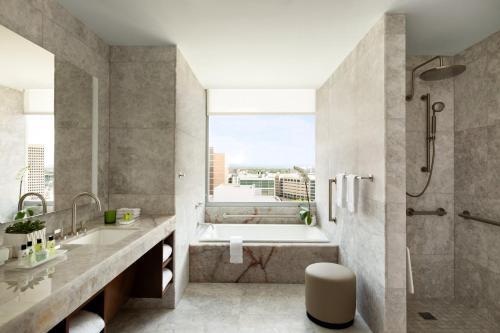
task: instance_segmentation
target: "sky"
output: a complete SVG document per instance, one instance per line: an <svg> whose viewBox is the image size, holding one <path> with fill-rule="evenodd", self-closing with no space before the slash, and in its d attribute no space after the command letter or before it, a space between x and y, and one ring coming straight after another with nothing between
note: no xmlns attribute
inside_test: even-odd
<svg viewBox="0 0 500 333"><path fill-rule="evenodd" d="M303 167L314 167L315 153L315 115L211 115L209 119L209 146L214 148L215 153L225 153L228 167L269 167L278 168L283 167L290 168L295 165Z"/></svg>

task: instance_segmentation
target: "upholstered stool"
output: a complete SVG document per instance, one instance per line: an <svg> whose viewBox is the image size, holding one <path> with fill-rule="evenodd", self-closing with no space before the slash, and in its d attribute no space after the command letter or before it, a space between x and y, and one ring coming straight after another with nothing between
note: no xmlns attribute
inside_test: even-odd
<svg viewBox="0 0 500 333"><path fill-rule="evenodd" d="M340 329L348 327L353 324L356 310L356 279L355 275L351 270L344 266L332 263L316 263L308 266L305 271L305 287L306 307L307 315L311 321L323 327Z"/></svg>

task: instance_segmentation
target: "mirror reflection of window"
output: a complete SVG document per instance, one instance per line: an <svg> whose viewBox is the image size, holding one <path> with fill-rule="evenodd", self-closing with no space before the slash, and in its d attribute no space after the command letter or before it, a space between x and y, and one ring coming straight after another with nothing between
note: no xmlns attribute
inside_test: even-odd
<svg viewBox="0 0 500 333"><path fill-rule="evenodd" d="M0 223L11 221L18 210L18 199L27 192L36 192L46 197L49 212L53 206L54 160L54 55L4 27L0 26L0 45L9 45L0 54L0 154L2 161L0 165L0 187L2 191L0 199ZM28 197L25 201L24 207L33 207L35 214L42 211L40 198L34 197Z"/></svg>

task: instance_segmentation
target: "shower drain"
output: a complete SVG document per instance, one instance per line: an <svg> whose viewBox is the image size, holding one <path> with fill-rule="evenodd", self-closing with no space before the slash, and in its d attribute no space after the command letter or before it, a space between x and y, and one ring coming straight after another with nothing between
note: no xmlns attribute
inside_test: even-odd
<svg viewBox="0 0 500 333"><path fill-rule="evenodd" d="M425 320L437 320L437 318L429 312L419 312L419 315Z"/></svg>

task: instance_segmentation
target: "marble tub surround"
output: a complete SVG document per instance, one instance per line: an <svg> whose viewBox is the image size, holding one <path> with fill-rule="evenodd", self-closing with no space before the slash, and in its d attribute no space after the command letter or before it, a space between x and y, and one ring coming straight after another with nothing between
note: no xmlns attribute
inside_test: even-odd
<svg viewBox="0 0 500 333"><path fill-rule="evenodd" d="M303 224L299 217L299 209L298 204L293 206L229 206L209 206L205 207L205 223L237 223L260 224ZM259 216L258 215L291 215L285 218L281 217L274 218ZM316 213L316 209L313 207L313 212ZM245 216L234 216L236 215L247 215ZM247 216L249 215L256 215L258 216Z"/></svg>
<svg viewBox="0 0 500 333"><path fill-rule="evenodd" d="M105 228L131 229L136 230L133 234L113 244L104 246L86 245L62 245L69 249L64 260L42 266L37 270L23 271L11 270L6 266L0 267L0 332L37 332L46 331L58 323L71 313L155 245L175 230L175 218L171 216L143 216L135 224L128 226L109 226ZM89 231L96 227L105 227L100 219L87 224ZM26 283L32 287L26 288Z"/></svg>
<svg viewBox="0 0 500 333"><path fill-rule="evenodd" d="M432 103L440 101L445 103L445 109L437 115L436 154L433 174L431 182L426 192L419 198L408 197L406 207L418 210L434 210L442 206L447 212L446 216L414 216L406 218L407 232L407 245L411 252L415 294L408 295L408 299L420 299L440 297L452 297L454 293L453 281L454 261L453 241L454 219L453 213L454 209L454 100L453 79L437 81L426 81L416 78L414 82L415 92L413 100L406 103L407 116L406 121L406 176L407 190L411 193L420 192L427 180L427 173L421 172L420 168L426 164L425 153L426 117L425 102L420 99L422 95L430 93ZM409 92L411 69L434 56L408 56L406 60L407 88ZM436 63L432 63L423 67L420 72L433 67ZM453 62L453 58L445 58L445 63Z"/></svg>
<svg viewBox="0 0 500 333"><path fill-rule="evenodd" d="M339 263L348 267L355 272L357 279L357 308L363 318L374 332L406 332L406 277L405 178L405 61L406 57L405 42L405 15L388 14L378 21L321 87L317 90L316 99L316 202L320 226L339 246ZM352 174L374 174L374 182L360 182L358 212L353 214L342 208L333 208L338 223L328 222L328 179L345 170Z"/></svg>
<svg viewBox="0 0 500 333"><path fill-rule="evenodd" d="M189 248L190 262L190 282L225 282L248 283L304 283L304 270L310 264L318 262L338 262L338 246L330 243L326 244L279 243L243 243L243 264L229 264L230 251L228 243L195 243L191 244Z"/></svg>
<svg viewBox="0 0 500 333"><path fill-rule="evenodd" d="M500 305L499 301L500 289L500 227L460 218L456 214L468 209L471 214L498 220L500 216L500 179L499 175L500 165L500 38L500 32L496 32L453 57L455 62L467 65L466 72L454 79L455 125L454 131L455 195L455 227L454 231L455 273L455 298L468 306L487 308L489 319L500 323Z"/></svg>

